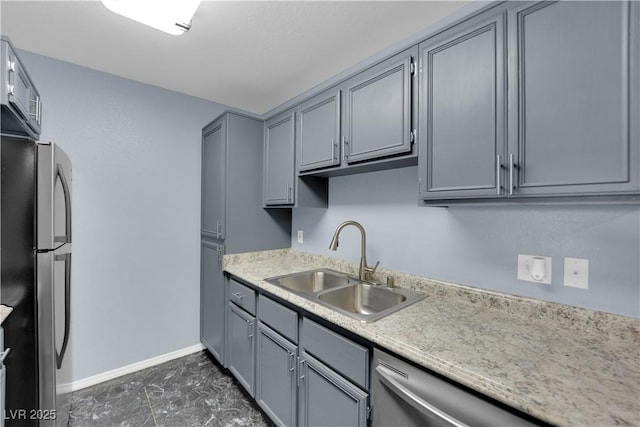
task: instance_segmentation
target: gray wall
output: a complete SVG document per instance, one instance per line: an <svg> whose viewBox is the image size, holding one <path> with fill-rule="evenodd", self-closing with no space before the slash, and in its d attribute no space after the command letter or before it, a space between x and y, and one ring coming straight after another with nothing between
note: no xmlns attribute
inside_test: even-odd
<svg viewBox="0 0 640 427"><path fill-rule="evenodd" d="M357 261L360 255L359 233L351 226L343 231L337 252L329 251L328 245L337 225L344 220L351 219L361 222L367 232L367 257L370 264L380 260L382 266L431 278L492 290L636 317L640 317L640 206L555 206L452 207L448 208L417 207L417 167L350 176L329 178L329 209L294 209L293 214L292 248ZM552 282L551 286L516 280L517 254L552 256ZM589 258L589 290L584 290L563 286L564 257ZM296 243L297 229L304 229L304 244Z"/></svg>
<svg viewBox="0 0 640 427"><path fill-rule="evenodd" d="M40 91L44 106L42 141L56 141L73 159L73 245L70 356L72 360L72 379L77 380L199 343L200 129L223 110L224 106L22 51L20 55Z"/></svg>

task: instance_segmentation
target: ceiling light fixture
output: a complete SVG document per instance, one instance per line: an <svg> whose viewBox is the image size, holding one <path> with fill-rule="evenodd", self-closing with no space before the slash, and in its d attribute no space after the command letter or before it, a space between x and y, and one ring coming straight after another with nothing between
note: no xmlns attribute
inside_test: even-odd
<svg viewBox="0 0 640 427"><path fill-rule="evenodd" d="M104 5L111 11L146 25L173 35L180 35L188 31L191 27L191 20L202 0L101 0Z"/></svg>

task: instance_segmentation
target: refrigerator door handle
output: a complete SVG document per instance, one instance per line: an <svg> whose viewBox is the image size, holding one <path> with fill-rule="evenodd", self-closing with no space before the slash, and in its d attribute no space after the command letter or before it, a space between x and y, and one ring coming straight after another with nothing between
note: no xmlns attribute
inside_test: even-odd
<svg viewBox="0 0 640 427"><path fill-rule="evenodd" d="M54 238L56 242L71 243L71 197L67 180L64 173L62 164L58 163L56 169L56 173L59 178L62 185L65 203L65 228L66 228L64 236L55 236Z"/></svg>
<svg viewBox="0 0 640 427"><path fill-rule="evenodd" d="M70 298L71 276L71 253L67 253L60 255L55 255L55 261L65 261L65 299L64 335L62 345L59 354L56 348L56 359L57 369L61 368L63 359L68 345L70 324Z"/></svg>

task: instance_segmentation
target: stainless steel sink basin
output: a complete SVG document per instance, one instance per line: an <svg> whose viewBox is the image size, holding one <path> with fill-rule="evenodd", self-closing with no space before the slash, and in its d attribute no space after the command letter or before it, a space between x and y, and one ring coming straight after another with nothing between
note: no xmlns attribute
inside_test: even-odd
<svg viewBox="0 0 640 427"><path fill-rule="evenodd" d="M318 269L320 270L307 271L299 273L271 278L265 281L299 293L317 293L327 289L331 289L349 284L351 279L345 274L327 269Z"/></svg>
<svg viewBox="0 0 640 427"><path fill-rule="evenodd" d="M365 322L371 322L392 313L420 300L426 296L422 293L403 288L393 288L391 289L380 286L362 282L358 283L323 293L318 296L319 301L325 305L338 310L344 314Z"/></svg>
<svg viewBox="0 0 640 427"><path fill-rule="evenodd" d="M265 279L268 282L294 292L303 297L337 311L345 315L364 322L372 322L425 298L423 293L400 287L390 288L361 281L339 272L328 269L320 269Z"/></svg>
<svg viewBox="0 0 640 427"><path fill-rule="evenodd" d="M319 295L320 300L344 310L354 313L366 315L375 314L404 302L407 298L404 295L386 290L386 289L371 285L359 283Z"/></svg>

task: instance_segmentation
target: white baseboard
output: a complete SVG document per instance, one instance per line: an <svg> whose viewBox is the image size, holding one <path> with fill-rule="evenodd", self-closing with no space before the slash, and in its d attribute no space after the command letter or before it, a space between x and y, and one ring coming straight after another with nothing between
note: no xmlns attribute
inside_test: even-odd
<svg viewBox="0 0 640 427"><path fill-rule="evenodd" d="M119 368L69 383L58 385L59 392L66 393L76 391L88 387L138 371L178 358L197 352L202 351L205 347L201 344L197 344L192 346L181 349L145 360Z"/></svg>

